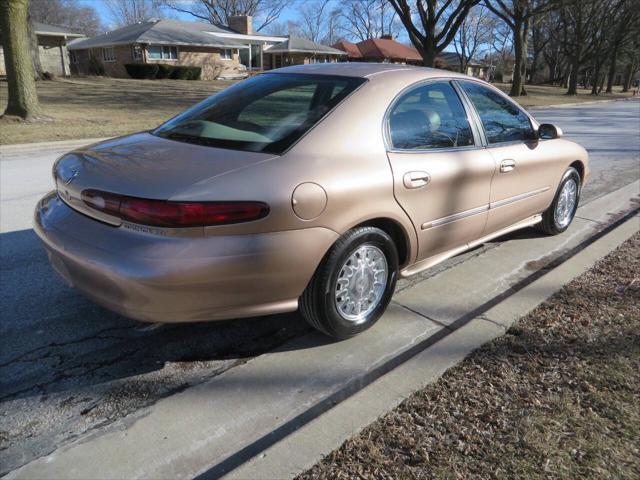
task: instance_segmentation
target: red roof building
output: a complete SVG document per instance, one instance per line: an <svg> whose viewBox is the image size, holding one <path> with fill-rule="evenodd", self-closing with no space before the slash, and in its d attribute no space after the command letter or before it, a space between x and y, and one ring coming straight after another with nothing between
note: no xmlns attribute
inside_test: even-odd
<svg viewBox="0 0 640 480"><path fill-rule="evenodd" d="M345 51L348 55L349 60L359 61L360 60L375 62L407 63L412 64L422 64L423 58L416 49L398 42L386 36L382 38L374 39L368 39L355 44L349 42L343 41L337 43L332 47Z"/></svg>
<svg viewBox="0 0 640 480"><path fill-rule="evenodd" d="M332 45L332 47L343 51L347 53L349 60L358 59L362 59L362 55L356 44L344 40Z"/></svg>

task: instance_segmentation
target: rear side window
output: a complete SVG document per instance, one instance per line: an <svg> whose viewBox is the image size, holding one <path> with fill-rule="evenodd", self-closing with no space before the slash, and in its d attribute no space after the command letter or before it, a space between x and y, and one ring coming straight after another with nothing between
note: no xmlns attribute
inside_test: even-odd
<svg viewBox="0 0 640 480"><path fill-rule="evenodd" d="M476 82L461 82L465 92L474 106L480 118L489 144L531 140L534 136L532 127L529 117L517 106L504 96L493 90L477 83Z"/></svg>
<svg viewBox="0 0 640 480"><path fill-rule="evenodd" d="M461 147L470 146L474 144L472 131L466 113L458 96L449 82L430 82L414 88L401 96L392 108L388 118L388 130L393 149L416 150Z"/></svg>
<svg viewBox="0 0 640 480"><path fill-rule="evenodd" d="M258 152L281 154L317 123L340 102L366 80L362 78L324 75L290 74L262 74L235 85L213 96L167 122L152 133L174 140L216 147Z"/></svg>

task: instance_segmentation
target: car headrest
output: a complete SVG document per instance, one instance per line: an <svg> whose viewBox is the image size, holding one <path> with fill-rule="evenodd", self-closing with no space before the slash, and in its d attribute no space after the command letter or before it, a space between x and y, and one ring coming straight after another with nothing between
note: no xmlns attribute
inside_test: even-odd
<svg viewBox="0 0 640 480"><path fill-rule="evenodd" d="M403 112L398 112L391 116L390 123L390 131L394 148L415 148L420 146L429 145L431 134L433 130L431 119L435 120L438 127L440 122L437 113L433 112L437 117L436 119L430 112L426 112L422 110L413 109Z"/></svg>
<svg viewBox="0 0 640 480"><path fill-rule="evenodd" d="M427 118L429 123L429 128L431 132L435 132L440 128L441 124L441 118L437 111L431 108L424 108L423 111Z"/></svg>

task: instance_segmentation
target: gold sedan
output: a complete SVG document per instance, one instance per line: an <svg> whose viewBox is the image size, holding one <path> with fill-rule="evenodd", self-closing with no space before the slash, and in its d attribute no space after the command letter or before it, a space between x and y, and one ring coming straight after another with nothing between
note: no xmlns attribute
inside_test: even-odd
<svg viewBox="0 0 640 480"><path fill-rule="evenodd" d="M563 138L560 128L549 124L541 125L511 99L487 83L447 71L397 65L346 63L288 67L255 76L208 98L154 130L105 141L64 155L54 165L55 190L40 201L35 213L35 227L57 272L97 303L132 318L150 322L184 322L254 316L299 310L310 324L335 338L347 338L375 324L390 302L398 276L410 276L467 249L508 232L537 224L546 233L559 234L571 224L589 168L585 149Z"/></svg>

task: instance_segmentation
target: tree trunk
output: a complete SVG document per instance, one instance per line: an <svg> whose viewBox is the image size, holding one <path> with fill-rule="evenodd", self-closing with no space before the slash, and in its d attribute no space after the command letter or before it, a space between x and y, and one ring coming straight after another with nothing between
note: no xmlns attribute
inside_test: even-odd
<svg viewBox="0 0 640 480"><path fill-rule="evenodd" d="M435 61L437 54L437 52L433 49L425 49L425 50L421 52L423 59L423 66L432 68L435 67Z"/></svg>
<svg viewBox="0 0 640 480"><path fill-rule="evenodd" d="M607 82L606 93L613 93L613 85L616 73L617 62L618 46L616 45L613 50L610 61L610 65L609 69Z"/></svg>
<svg viewBox="0 0 640 480"><path fill-rule="evenodd" d="M630 63L626 66L625 70L625 74L623 80L623 93L625 93L629 91L631 87L631 84L633 72L633 65L634 64Z"/></svg>
<svg viewBox="0 0 640 480"><path fill-rule="evenodd" d="M513 31L515 60L514 72L510 94L510 96L515 97L525 94L524 89L524 84L526 72L526 44L525 27L523 22L517 22Z"/></svg>
<svg viewBox="0 0 640 480"><path fill-rule="evenodd" d="M0 0L0 29L2 33L2 43L4 52L8 90L8 102L4 115L17 116L26 120L30 119L37 114L38 106L38 101L30 48L27 16L28 0Z"/></svg>
<svg viewBox="0 0 640 480"><path fill-rule="evenodd" d="M557 77L557 61L558 60L549 58L549 59L545 58L545 61L548 67L549 74L548 75L547 79L547 83L554 85Z"/></svg>
<svg viewBox="0 0 640 480"><path fill-rule="evenodd" d="M593 85L592 86L591 95L598 95L598 86L599 84L601 67L601 63L596 59L596 64L594 67L594 71L592 81Z"/></svg>
<svg viewBox="0 0 640 480"><path fill-rule="evenodd" d="M42 65L40 59L38 43L37 36L34 28L29 15L28 17L28 27L30 48L30 52L32 60L34 73L36 80L43 78L43 70Z"/></svg>
<svg viewBox="0 0 640 480"><path fill-rule="evenodd" d="M569 81L567 95L577 95L578 80L580 63L578 58L574 58L573 60L569 77Z"/></svg>
<svg viewBox="0 0 640 480"><path fill-rule="evenodd" d="M538 68L539 56L539 52L534 52L534 56L533 56L531 64L529 73L530 77L530 83L532 84L536 82L536 78Z"/></svg>

